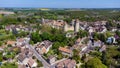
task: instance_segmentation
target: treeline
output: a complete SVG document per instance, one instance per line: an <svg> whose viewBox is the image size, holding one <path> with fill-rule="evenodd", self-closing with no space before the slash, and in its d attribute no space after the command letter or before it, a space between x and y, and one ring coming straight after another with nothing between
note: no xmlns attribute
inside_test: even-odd
<svg viewBox="0 0 120 68"><path fill-rule="evenodd" d="M27 11L15 11L15 14L13 15L0 15L0 24L13 24L24 23L26 21L30 23L39 23L41 22L41 18L50 19L55 19L53 20L61 19L67 21L69 23L70 23L72 19L76 19L76 18L82 21L94 22L95 21L106 20L108 21L109 19L113 20L120 21L120 11L106 10L102 11L104 10L100 11L102 10L86 10L82 11L84 10L78 11L68 11L62 10L46 11L39 11L41 10L37 11L31 11L25 10Z"/></svg>

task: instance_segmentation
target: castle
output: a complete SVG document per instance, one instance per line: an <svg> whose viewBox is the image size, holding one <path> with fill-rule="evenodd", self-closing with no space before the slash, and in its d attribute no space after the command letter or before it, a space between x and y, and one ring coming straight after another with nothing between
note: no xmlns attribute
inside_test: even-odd
<svg viewBox="0 0 120 68"><path fill-rule="evenodd" d="M79 20L77 19L73 19L71 23L69 24L62 20L51 20L42 18L42 24L45 24L50 26L54 28L61 29L63 29L65 32L70 31L79 32L80 27L79 23L80 24Z"/></svg>
<svg viewBox="0 0 120 68"><path fill-rule="evenodd" d="M64 31L71 31L78 32L80 28L80 24L79 26L80 23L78 19L76 20L72 20L71 25L70 25L66 23L64 25Z"/></svg>

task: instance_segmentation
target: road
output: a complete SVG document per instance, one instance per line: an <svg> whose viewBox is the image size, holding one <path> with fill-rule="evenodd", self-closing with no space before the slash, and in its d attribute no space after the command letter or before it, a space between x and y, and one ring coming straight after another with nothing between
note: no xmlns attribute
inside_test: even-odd
<svg viewBox="0 0 120 68"><path fill-rule="evenodd" d="M58 63L63 61L67 59L68 58L64 58L60 60L58 60L55 62L51 64L50 64L45 60L44 59L34 48L33 46L28 43L26 43L26 44L30 50L32 50L36 58L41 62L42 62L42 63L44 67L45 68L55 68L55 67Z"/></svg>
<svg viewBox="0 0 120 68"><path fill-rule="evenodd" d="M32 50L36 58L40 61L41 61L45 68L49 68L50 66L49 62L48 64L47 61L43 59L41 55L32 47L32 45L27 44L27 46L28 46L30 50Z"/></svg>
<svg viewBox="0 0 120 68"><path fill-rule="evenodd" d="M59 63L60 62L61 62L67 59L68 58L64 58L62 59L57 61L51 64L51 66L53 66Z"/></svg>

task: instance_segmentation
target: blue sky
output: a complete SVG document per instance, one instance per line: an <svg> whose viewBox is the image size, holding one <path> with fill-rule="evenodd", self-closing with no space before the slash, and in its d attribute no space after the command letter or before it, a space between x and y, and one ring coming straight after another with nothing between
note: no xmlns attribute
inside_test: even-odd
<svg viewBox="0 0 120 68"><path fill-rule="evenodd" d="M29 7L44 8L120 8L120 0L0 0L0 7Z"/></svg>

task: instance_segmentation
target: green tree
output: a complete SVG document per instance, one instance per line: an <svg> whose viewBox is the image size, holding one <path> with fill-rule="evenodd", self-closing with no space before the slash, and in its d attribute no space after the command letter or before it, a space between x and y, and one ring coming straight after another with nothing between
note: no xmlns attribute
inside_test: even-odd
<svg viewBox="0 0 120 68"><path fill-rule="evenodd" d="M65 18L64 21L68 22L66 23L71 23L72 19L70 18Z"/></svg>
<svg viewBox="0 0 120 68"><path fill-rule="evenodd" d="M88 61L85 65L86 68L108 68L103 64L102 64L101 60L97 58L93 58L89 60Z"/></svg>
<svg viewBox="0 0 120 68"><path fill-rule="evenodd" d="M42 40L39 33L37 32L35 32L31 34L31 40L35 43L40 42Z"/></svg>
<svg viewBox="0 0 120 68"><path fill-rule="evenodd" d="M14 63L5 63L3 64L2 64L0 68L9 68L7 67L12 68L18 68L18 65Z"/></svg>
<svg viewBox="0 0 120 68"><path fill-rule="evenodd" d="M105 36L107 35L101 33L98 35L98 39L102 41L103 42L105 42L107 37Z"/></svg>
<svg viewBox="0 0 120 68"><path fill-rule="evenodd" d="M38 59L37 61L38 65L37 67L42 67L43 66L42 61L41 63Z"/></svg>
<svg viewBox="0 0 120 68"><path fill-rule="evenodd" d="M116 33L116 36L117 34L120 38L120 31L117 30L115 33Z"/></svg>
<svg viewBox="0 0 120 68"><path fill-rule="evenodd" d="M2 52L0 52L0 61L1 63L3 59Z"/></svg>
<svg viewBox="0 0 120 68"><path fill-rule="evenodd" d="M73 51L73 57L72 58L78 63L82 60L80 58L79 51L75 49Z"/></svg>
<svg viewBox="0 0 120 68"><path fill-rule="evenodd" d="M42 40L53 40L50 38L52 38L51 34L47 32L44 32L41 34Z"/></svg>
<svg viewBox="0 0 120 68"><path fill-rule="evenodd" d="M2 42L0 40L0 46L2 46Z"/></svg>
<svg viewBox="0 0 120 68"><path fill-rule="evenodd" d="M78 37L82 38L88 36L88 32L83 30L80 30L78 33Z"/></svg>

